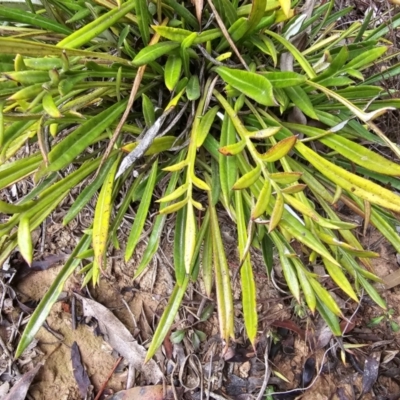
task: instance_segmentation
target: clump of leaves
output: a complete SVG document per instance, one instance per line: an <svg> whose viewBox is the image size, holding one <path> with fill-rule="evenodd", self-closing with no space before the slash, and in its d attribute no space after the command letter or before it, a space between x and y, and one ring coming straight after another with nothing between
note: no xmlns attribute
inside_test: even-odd
<svg viewBox="0 0 400 400"><path fill-rule="evenodd" d="M4 189L30 177L35 187L16 204L0 201L0 212L10 215L1 222L1 264L17 246L28 263L34 258L30 232L40 226L77 185L86 184L62 221L67 226L98 192L92 229L86 230L61 272L29 320L16 353L19 357L44 321L68 277L86 257L94 260L84 267L84 284L99 282L109 247L124 247L127 261L134 254L153 199L159 204L148 243L135 274L135 279L144 271L157 250L168 213L176 214L174 257L176 284L147 354L149 359L161 344L174 319L189 283L201 277L208 296L215 289L221 337L226 341L234 337L233 305L229 270L216 207L224 207L237 227L244 322L248 337L253 344L257 336L256 288L250 252L252 246L262 250L268 273L272 267L272 252L276 250L287 285L297 302L322 315L336 336L341 334L338 318L342 317L342 311L311 269L318 262L349 297L358 302L357 294L362 288L381 308L386 306L370 281L380 281L372 272L370 258L378 255L363 248L352 231L358 225L343 221L337 210L341 203L364 218L364 230L371 223L400 251L395 214L400 212L400 197L391 190L400 188L400 166L389 159L400 155L400 151L374 123L374 119L400 103L378 85L382 78L396 75L400 65L388 67L381 73L366 78L365 71L380 60L387 64L394 55L387 55L388 43L383 38L390 28L384 24L371 31L367 24L354 23L346 29L335 25L351 8L333 12L333 0L312 8L300 8L301 4L284 0L255 0L251 3L225 0L209 0L203 10L199 2L185 7L175 0L129 1L89 0L85 2L48 0L45 8L16 9L0 5L1 26L0 137L0 189ZM118 243L118 230L131 202L141 201L127 243ZM163 198L152 199L157 185L163 190Z"/></svg>

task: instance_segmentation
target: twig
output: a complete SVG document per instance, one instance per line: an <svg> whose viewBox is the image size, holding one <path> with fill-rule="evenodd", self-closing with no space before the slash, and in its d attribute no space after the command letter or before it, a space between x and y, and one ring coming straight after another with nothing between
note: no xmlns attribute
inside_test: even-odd
<svg viewBox="0 0 400 400"><path fill-rule="evenodd" d="M103 383L94 400L99 400L106 386L114 372L120 363L122 361L123 357L119 357L119 358L114 365L112 369L106 379Z"/></svg>
<svg viewBox="0 0 400 400"><path fill-rule="evenodd" d="M229 34L219 14L216 9L211 0L207 0L209 5L210 6L220 28L224 36L240 61L245 68L245 69L249 71L249 68L237 48Z"/></svg>
<svg viewBox="0 0 400 400"><path fill-rule="evenodd" d="M264 353L265 369L265 371L263 383L259 393L256 399L257 400L261 400L265 395L265 391L270 377L271 371L269 367L269 342L268 342Z"/></svg>
<svg viewBox="0 0 400 400"><path fill-rule="evenodd" d="M138 71L133 84L130 94L127 106L122 117L117 126L103 156L97 171L96 174L97 175L106 160L109 156L118 138L123 126L125 123L133 105L136 95L138 91L145 71L147 66L147 64L138 68ZM158 34L155 34L148 45L154 45L159 41L160 37ZM161 25L167 25L169 18L165 18Z"/></svg>
<svg viewBox="0 0 400 400"><path fill-rule="evenodd" d="M158 134L165 120L169 114L173 111L175 107L170 107L165 111L147 131L144 136L139 142L137 146L125 157L120 166L115 178L116 179L122 175L136 160L143 156L143 155L151 145L155 138Z"/></svg>

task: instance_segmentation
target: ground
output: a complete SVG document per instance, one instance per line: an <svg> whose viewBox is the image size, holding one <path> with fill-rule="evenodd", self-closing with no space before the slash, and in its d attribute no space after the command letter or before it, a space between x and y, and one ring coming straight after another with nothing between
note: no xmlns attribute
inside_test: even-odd
<svg viewBox="0 0 400 400"><path fill-rule="evenodd" d="M277 399L291 399L302 394L304 399L394 399L400 392L399 366L400 334L393 331L387 318L374 326L368 324L385 313L365 295L359 305L347 299L331 282L327 282L349 321L347 333L343 341L351 354L343 362L337 343L321 318L307 315L296 307L290 295L277 291L272 281L268 279L259 255L255 251L252 256L256 275L260 321L259 341L254 350L249 344L244 333L240 301L240 291L234 280L236 342L225 352L218 335L218 321L215 307L204 322L198 320L202 311L215 305L215 299L204 296L201 279L191 287L169 336L155 358L165 378L165 383L185 390L175 391L176 398L191 399L211 398L220 399L255 399L264 383L265 375L265 350L269 347L268 369L271 373L269 381L277 391L287 393L273 396ZM93 318L83 316L82 305L74 293L91 297L109 310L144 348L148 346L159 317L173 288L173 271L171 265L171 243L164 237L157 256L144 274L136 281L131 281L141 251L128 263L124 263L122 251L109 255L108 268L98 287L81 289L82 275L76 274L69 279L59 300L52 309L45 326L41 328L33 344L16 363L21 375L40 362L44 362L30 386L28 399L53 399L56 392L59 399L82 399L71 360L72 343L77 343L91 385L89 391L103 399L126 388L129 380L134 385L150 385L149 379L137 373L135 378L126 361L113 349L107 338L100 335L99 322L107 316L100 314ZM33 305L41 299L61 268L61 261L48 269L17 275L4 300L1 337L6 344L15 326L23 327ZM36 260L61 260L70 252L78 237L77 226L68 230L58 229L57 221L62 218L62 212L48 225L43 255L37 254ZM382 255L373 262L376 273L383 278L399 270L394 250L371 228L364 242L366 246ZM392 311L392 320L400 324L400 295L398 286L388 290L381 284L377 285ZM363 364L373 356L380 360L379 376L368 385ZM157 393L128 393L126 399L166 398L159 389ZM232 248L230 263L233 276L238 265L236 251ZM171 343L174 332L185 330L184 339L179 343ZM16 254L10 265L19 269L23 263ZM302 378L312 387L305 391L289 391L302 387ZM200 345L193 338L195 329L202 332ZM278 264L274 281L280 281ZM3 359L6 371L11 360ZM227 247L233 247L226 232ZM363 386L367 385L368 393L362 394ZM11 384L16 376L9 374Z"/></svg>

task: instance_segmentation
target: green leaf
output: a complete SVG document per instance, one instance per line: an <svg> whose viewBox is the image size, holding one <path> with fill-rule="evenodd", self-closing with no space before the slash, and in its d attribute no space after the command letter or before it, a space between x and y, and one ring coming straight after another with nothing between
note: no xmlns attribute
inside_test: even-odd
<svg viewBox="0 0 400 400"><path fill-rule="evenodd" d="M287 40L281 35L271 31L267 30L266 29L265 33L272 37L284 46L290 52L300 65L306 73L310 79L312 79L316 77L316 75L313 69L307 60L296 47Z"/></svg>
<svg viewBox="0 0 400 400"><path fill-rule="evenodd" d="M185 230L184 239L185 237L184 256L184 262L186 273L189 274L191 268L196 242L196 221L194 213L193 204L194 202L191 200L189 200L186 207L185 212L186 210Z"/></svg>
<svg viewBox="0 0 400 400"><path fill-rule="evenodd" d="M230 203L230 199L233 193L232 188L237 178L237 162L235 156L231 157L227 157L220 153L218 156L219 160L220 179L222 195L224 199L225 204L227 205ZM231 145L236 143L236 131L233 125L232 121L226 112L222 123L220 143L222 147Z"/></svg>
<svg viewBox="0 0 400 400"><path fill-rule="evenodd" d="M297 141L297 136L290 136L280 141L270 148L267 152L263 154L259 154L260 159L266 162L274 162L279 160L288 154L293 148Z"/></svg>
<svg viewBox="0 0 400 400"><path fill-rule="evenodd" d="M330 310L324 302L318 299L317 300L317 309L335 336L339 337L343 334L342 333L337 316Z"/></svg>
<svg viewBox="0 0 400 400"><path fill-rule="evenodd" d="M179 80L180 74L181 76L182 64L182 59L178 56L170 55L172 56L169 56L165 65L164 75L165 83L165 84L170 91L172 91L175 87Z"/></svg>
<svg viewBox="0 0 400 400"><path fill-rule="evenodd" d="M277 105L273 95L272 85L267 78L259 74L252 72L233 69L225 67L217 67L215 70L225 82L260 104L267 106L272 106Z"/></svg>
<svg viewBox="0 0 400 400"><path fill-rule="evenodd" d="M58 109L55 103L51 94L47 92L46 92L43 97L43 108L48 115L52 118L56 118L54 119L60 118L63 116Z"/></svg>
<svg viewBox="0 0 400 400"><path fill-rule="evenodd" d="M144 45L147 46L149 42L150 38L150 31L149 27L151 22L149 13L147 5L147 0L137 0L133 3L136 3L135 7L136 11L137 21L139 29Z"/></svg>
<svg viewBox="0 0 400 400"><path fill-rule="evenodd" d="M85 122L52 149L48 155L50 163L49 170L52 171L57 171L67 166L91 144L93 140L106 130L119 116L126 109L126 100L124 100L111 106Z"/></svg>
<svg viewBox="0 0 400 400"><path fill-rule="evenodd" d="M177 213L176 217L175 226L174 242L173 253L174 259L173 259L175 274L175 278L178 285L181 286L185 279L186 274L185 265L185 236L186 214L186 208L181 208Z"/></svg>
<svg viewBox="0 0 400 400"><path fill-rule="evenodd" d="M294 87L286 87L284 90L290 99L301 111L308 116L313 119L318 120L318 116L316 114L313 106L309 97L305 91L299 86Z"/></svg>
<svg viewBox="0 0 400 400"><path fill-rule="evenodd" d="M213 248L214 268L215 282L217 298L218 316L220 327L220 334L223 339L227 341L234 336L234 316L233 297L229 271L224 245L222 241L216 210L211 201L211 196L209 193L209 202L210 220L211 232L213 240Z"/></svg>
<svg viewBox="0 0 400 400"><path fill-rule="evenodd" d="M214 121L216 115L219 109L218 105L214 107L207 111L205 115L202 117L198 128L198 132L196 134L196 147L201 147L208 134Z"/></svg>
<svg viewBox="0 0 400 400"><path fill-rule="evenodd" d="M300 85L306 81L306 76L293 72L287 71L282 72L265 72L261 74L266 77L271 83L274 88L285 88Z"/></svg>
<svg viewBox="0 0 400 400"><path fill-rule="evenodd" d="M166 215L158 214L154 222L152 231L146 249L143 254L142 258L135 274L133 279L135 279L143 272L146 267L150 262L152 258L158 249L161 236L166 219ZM181 172L174 172L171 177L164 195L167 196L174 192L180 173ZM164 203L160 205L160 211L168 205ZM180 154L179 159L182 159L185 153L183 150Z"/></svg>
<svg viewBox="0 0 400 400"><path fill-rule="evenodd" d="M335 165L301 143L298 143L295 148L318 170L330 180L349 192L357 196L374 204L378 204L385 208L398 212L400 212L400 197L392 192L366 179L351 173Z"/></svg>
<svg viewBox="0 0 400 400"><path fill-rule="evenodd" d="M248 19L248 31L251 32L255 29L261 20L264 15L265 7L266 9L267 0L255 0L252 2L252 6Z"/></svg>
<svg viewBox="0 0 400 400"><path fill-rule="evenodd" d="M9 6L0 5L0 16L8 20L30 25L44 29L53 32L68 35L71 33L71 29L68 28L52 19L44 17L38 14L34 14L20 9L14 9Z"/></svg>
<svg viewBox="0 0 400 400"><path fill-rule="evenodd" d="M18 231L18 244L20 252L22 256L25 260L30 267L33 260L33 245L32 243L30 223L29 217L22 216L20 220Z"/></svg>
<svg viewBox="0 0 400 400"><path fill-rule="evenodd" d="M151 45L144 48L136 55L132 63L136 67L148 64L153 61L162 56L169 53L176 48L180 47L180 43L168 41L169 42L162 42Z"/></svg>
<svg viewBox="0 0 400 400"><path fill-rule="evenodd" d="M323 258L324 264L330 276L337 285L347 294L354 300L358 303L358 299L350 283L342 271L338 266L334 265L328 261L324 259Z"/></svg>
<svg viewBox="0 0 400 400"><path fill-rule="evenodd" d="M309 281L314 291L321 302L323 304L333 313L338 316L343 316L343 315L339 307L330 294L318 281L313 278L309 278Z"/></svg>
<svg viewBox="0 0 400 400"><path fill-rule="evenodd" d="M241 273L242 293L242 300L244 319L247 335L251 343L254 345L257 333L258 323L258 317L256 307L256 287L249 253L245 254L245 250L247 241L247 232L244 211L242 193L238 190L235 194L235 208L237 219L237 226L239 250L239 256L243 261L240 273Z"/></svg>
<svg viewBox="0 0 400 400"><path fill-rule="evenodd" d="M197 75L192 75L189 80L188 84L187 85L186 92L188 100L193 101L194 101L200 98L201 93L200 92L200 88L199 79Z"/></svg>
<svg viewBox="0 0 400 400"><path fill-rule="evenodd" d="M125 254L125 261L128 261L131 257L134 251L142 233L146 220L152 197L157 175L158 159L156 159L151 169L142 199L137 210L136 216L129 235L126 247Z"/></svg>
<svg viewBox="0 0 400 400"><path fill-rule="evenodd" d="M233 186L234 191L235 190L239 190L244 189L251 186L253 184L258 180L261 174L261 168L259 164L257 164L257 166L253 169L238 179Z"/></svg>
<svg viewBox="0 0 400 400"><path fill-rule="evenodd" d="M97 177L93 181L92 183L85 187L79 195L74 201L63 220L63 225L67 225L70 221L76 217L76 216L90 200L103 183L110 169L115 161L115 157L111 157L113 158L108 159L104 165L101 169Z"/></svg>
<svg viewBox="0 0 400 400"><path fill-rule="evenodd" d="M281 220L284 210L284 199L282 194L279 190L276 195L275 206L274 204L273 210L271 214L271 218L270 220L268 232L270 233L271 232L277 227Z"/></svg>
<svg viewBox="0 0 400 400"><path fill-rule="evenodd" d="M90 23L77 30L61 41L56 46L62 48L74 49L80 47L89 42L104 31L112 26L128 13L134 9L136 2L134 1L129 1L124 3L121 7L115 8L100 16Z"/></svg>
<svg viewBox="0 0 400 400"><path fill-rule="evenodd" d="M147 128L149 128L154 124L156 119L155 114L154 106L152 102L149 97L145 94L142 94L142 102L143 116L144 116Z"/></svg>
<svg viewBox="0 0 400 400"><path fill-rule="evenodd" d="M384 46L380 46L382 47L376 47L370 50L364 52L350 61L346 64L346 68L351 68L356 70L360 70L363 67L373 62L384 54L388 49L388 47Z"/></svg>
<svg viewBox="0 0 400 400"><path fill-rule="evenodd" d="M26 326L16 349L15 358L19 358L32 341L34 337L45 321L50 312L52 307L59 297L67 280L81 262L81 260L75 257L89 247L91 240L90 236L84 235L74 249L67 261L34 311L29 320Z"/></svg>

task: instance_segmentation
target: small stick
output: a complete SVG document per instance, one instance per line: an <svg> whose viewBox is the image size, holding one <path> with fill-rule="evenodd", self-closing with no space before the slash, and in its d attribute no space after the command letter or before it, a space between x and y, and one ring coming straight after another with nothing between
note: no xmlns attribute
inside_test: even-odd
<svg viewBox="0 0 400 400"><path fill-rule="evenodd" d="M249 68L235 45L226 28L221 18L211 0L207 0L214 14L218 24L224 36L235 53L236 55L247 71L249 71Z"/></svg>
<svg viewBox="0 0 400 400"><path fill-rule="evenodd" d="M131 90L127 106L122 117L117 126L103 156L97 171L96 174L97 175L106 160L109 156L118 138L123 126L125 123L132 107L146 69L147 65L142 65L144 66L139 67ZM153 45L157 43L160 39L160 35L155 34L148 45ZM165 18L161 25L166 25L168 22L168 18Z"/></svg>
<svg viewBox="0 0 400 400"><path fill-rule="evenodd" d="M99 399L111 377L116 369L120 363L122 361L123 357L119 357L119 358L114 365L107 378L103 383L101 387L94 400L99 400Z"/></svg>

